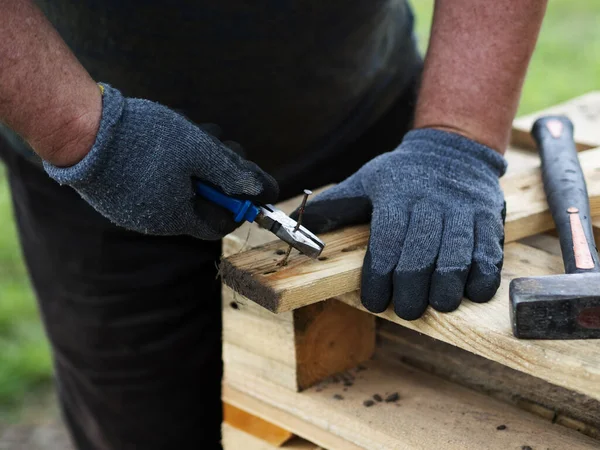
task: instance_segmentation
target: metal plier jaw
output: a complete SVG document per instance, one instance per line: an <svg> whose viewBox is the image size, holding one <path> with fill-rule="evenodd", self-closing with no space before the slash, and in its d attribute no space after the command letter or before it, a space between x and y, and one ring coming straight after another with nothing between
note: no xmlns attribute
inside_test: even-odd
<svg viewBox="0 0 600 450"><path fill-rule="evenodd" d="M300 226L296 231L297 222L291 218L282 211L269 204L259 207L260 211L254 220L262 227L272 232L279 238L287 243L305 255L314 259L320 255L325 245L319 238L303 226Z"/></svg>
<svg viewBox="0 0 600 450"><path fill-rule="evenodd" d="M272 232L278 237L305 255L315 259L320 255L325 245L319 238L303 226L297 226L297 222L271 204L257 206L248 200L242 200L231 197L202 182L196 182L195 189L197 193L206 199L225 208L234 214L234 221L239 222L245 221L258 223L258 225Z"/></svg>

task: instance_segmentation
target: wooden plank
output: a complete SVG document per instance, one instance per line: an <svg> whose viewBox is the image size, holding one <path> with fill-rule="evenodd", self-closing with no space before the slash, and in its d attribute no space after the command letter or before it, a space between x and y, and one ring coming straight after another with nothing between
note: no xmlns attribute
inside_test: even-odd
<svg viewBox="0 0 600 450"><path fill-rule="evenodd" d="M510 280L516 277L563 273L562 260L556 256L518 243L512 243L505 247L505 263L501 285L497 294L490 302L482 304L466 301L453 313L440 313L430 308L421 319L413 321L405 321L396 316L391 307L378 316L505 365L563 387L589 396L595 399L600 399L600 340L566 340L560 341L538 340L519 340L512 335L508 308L509 304L508 291ZM363 309L357 291L336 297L340 300L359 309Z"/></svg>
<svg viewBox="0 0 600 450"><path fill-rule="evenodd" d="M537 249L542 250L550 254L561 257L562 256L561 251L560 244L557 236L553 235L552 232L548 232L528 237L518 241L523 244Z"/></svg>
<svg viewBox="0 0 600 450"><path fill-rule="evenodd" d="M251 435L276 447L280 447L294 436L290 431L273 424L265 420L227 403L224 403L223 407L224 421L233 427L246 433Z"/></svg>
<svg viewBox="0 0 600 450"><path fill-rule="evenodd" d="M365 225L350 227L320 236L327 245L319 260L312 260L294 251L287 266L281 267L276 264L281 258L280 252L287 248L286 244L278 240L230 256L222 260L221 272L224 283L273 312L284 312L358 289L359 277L369 235L369 227ZM527 171L516 173L503 179L503 187L507 202L507 214L505 230L507 243L511 242L549 230L554 227L544 192L539 169L532 169ZM600 216L600 148L582 153L581 158L591 199L591 211L593 216Z"/></svg>
<svg viewBox="0 0 600 450"><path fill-rule="evenodd" d="M550 114L563 114L568 116L574 124L575 138L578 150L585 150L591 148L600 146L600 91L595 91L554 106L550 108L528 115L520 117L514 120L511 137L511 144L518 147L535 150L536 146L530 134L531 128L536 119L543 115Z"/></svg>
<svg viewBox="0 0 600 450"><path fill-rule="evenodd" d="M330 449L351 447L329 445L319 439L324 436L311 435L309 430L297 430L298 423L312 425L311 430L319 429L354 444L354 448L379 449L518 449L528 446L534 449L598 449L599 442L570 429L555 424L522 410L471 390L407 366L379 361L369 361L358 371L350 371L340 375L352 378L352 386L346 386L332 378L302 393L296 393L272 384L260 378L225 367L225 398L230 401L229 394L234 390L244 393L275 409L271 415L263 411L266 421L286 420L284 427L311 441ZM391 398L389 402L374 400L375 395ZM290 418L296 418L295 426L288 426ZM394 401L393 393L399 394L398 400ZM366 406L365 401L373 402L372 406ZM282 420L284 412L289 416Z"/></svg>
<svg viewBox="0 0 600 450"><path fill-rule="evenodd" d="M383 319L379 319L377 329L378 346L375 357L379 359L402 362L509 403L558 423L562 423L596 439L600 439L600 401L558 386L490 360Z"/></svg>
<svg viewBox="0 0 600 450"><path fill-rule="evenodd" d="M332 299L294 311L276 315L262 308L225 287L223 291L223 358L226 364L236 367L248 373L253 373L289 390L301 390L335 373L357 365L371 357L375 347L375 317Z"/></svg>
<svg viewBox="0 0 600 450"><path fill-rule="evenodd" d="M222 423L222 446L224 450L275 450L279 449L290 450L321 450L323 449L305 440L298 438L294 438L281 446L276 446L266 442L254 436L236 428L226 423Z"/></svg>
<svg viewBox="0 0 600 450"><path fill-rule="evenodd" d="M526 149L518 148L520 147L509 146L504 156L508 163L507 168L506 176L510 176L516 173L522 172L541 167L541 161L538 154Z"/></svg>
<svg viewBox="0 0 600 450"><path fill-rule="evenodd" d="M225 364L235 365L243 370L264 377L274 383L292 390L298 389L296 366L296 356L293 317L293 313L289 312L276 315L235 293L225 286L222 293L223 309L223 359Z"/></svg>
<svg viewBox="0 0 600 450"><path fill-rule="evenodd" d="M277 408L235 388L225 383L222 390L224 400L255 415L292 431L296 434L329 450L360 450L360 447L332 433L328 430L309 422L303 420L293 413ZM246 447L231 447L235 450Z"/></svg>

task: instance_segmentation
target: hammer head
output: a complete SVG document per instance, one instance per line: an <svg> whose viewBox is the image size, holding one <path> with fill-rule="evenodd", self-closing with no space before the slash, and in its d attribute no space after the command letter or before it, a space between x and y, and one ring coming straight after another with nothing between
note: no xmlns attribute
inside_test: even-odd
<svg viewBox="0 0 600 450"><path fill-rule="evenodd" d="M514 335L519 338L528 339L581 339L600 338L600 273L585 273L581 274L566 274L512 279L509 290L511 323Z"/></svg>

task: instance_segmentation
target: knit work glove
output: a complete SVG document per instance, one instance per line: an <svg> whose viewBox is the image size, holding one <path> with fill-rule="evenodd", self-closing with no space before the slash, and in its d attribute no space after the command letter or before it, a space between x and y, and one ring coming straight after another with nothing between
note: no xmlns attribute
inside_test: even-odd
<svg viewBox="0 0 600 450"><path fill-rule="evenodd" d="M226 194L263 203L274 203L278 196L278 186L275 180L253 163L244 159L213 136L169 108L147 100L126 98L117 90L105 84L100 84L103 88L103 107L100 127L92 150L76 165L64 168L44 162L44 168L51 177L61 184L71 186L95 209L114 223L125 228L143 233L161 235L188 235L207 240L220 239L241 224L233 222L233 215L221 207L213 204L195 194L192 181L197 179L219 189Z"/></svg>
<svg viewBox="0 0 600 450"><path fill-rule="evenodd" d="M346 225L371 222L371 232L362 272L361 301L368 310L378 313L384 311L392 299L397 316L409 320L419 319L429 304L438 311L447 312L457 309L464 295L474 302L485 302L491 299L499 287L503 256L505 204L499 181L506 169L506 160L494 150L456 134L433 129L411 130L396 150L376 157L347 179L316 197L306 207L303 224L314 233L323 233Z"/></svg>

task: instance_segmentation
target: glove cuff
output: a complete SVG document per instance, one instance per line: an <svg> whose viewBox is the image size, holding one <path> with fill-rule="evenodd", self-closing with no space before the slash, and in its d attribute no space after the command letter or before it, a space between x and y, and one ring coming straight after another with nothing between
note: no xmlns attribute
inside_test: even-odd
<svg viewBox="0 0 600 450"><path fill-rule="evenodd" d="M489 147L456 133L430 128L410 130L404 137L403 142L418 141L426 141L429 145L434 144L435 146L449 155L455 157L475 159L479 162L483 162L500 178L506 173L507 167L507 161L501 154Z"/></svg>
<svg viewBox="0 0 600 450"><path fill-rule="evenodd" d="M125 100L121 93L116 89L105 83L98 83L102 93L102 111L100 124L95 141L91 149L85 157L75 165L67 167L58 167L46 161L43 162L44 169L50 177L62 185L78 186L89 184L103 169L110 155L110 146L109 144L113 137L123 112Z"/></svg>

